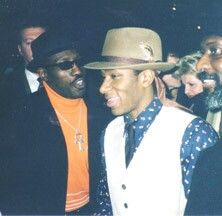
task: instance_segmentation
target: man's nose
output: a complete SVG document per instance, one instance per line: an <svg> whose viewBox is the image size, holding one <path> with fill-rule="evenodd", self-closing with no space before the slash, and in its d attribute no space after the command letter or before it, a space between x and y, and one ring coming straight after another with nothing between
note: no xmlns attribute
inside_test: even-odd
<svg viewBox="0 0 222 216"><path fill-rule="evenodd" d="M198 62L196 66L197 70L200 71L205 71L210 74L211 73L215 72L214 71L213 67L212 67L210 58L208 54L204 54Z"/></svg>
<svg viewBox="0 0 222 216"><path fill-rule="evenodd" d="M108 79L104 79L103 83L101 84L103 85L101 85L99 90L101 94L105 94L107 92L112 89L110 81Z"/></svg>
<svg viewBox="0 0 222 216"><path fill-rule="evenodd" d="M185 85L185 87L184 91L186 95L190 95L189 94L190 91L189 86Z"/></svg>
<svg viewBox="0 0 222 216"><path fill-rule="evenodd" d="M75 64L73 64L73 66L71 70L71 75L73 76L77 74L80 74L81 72L80 68Z"/></svg>

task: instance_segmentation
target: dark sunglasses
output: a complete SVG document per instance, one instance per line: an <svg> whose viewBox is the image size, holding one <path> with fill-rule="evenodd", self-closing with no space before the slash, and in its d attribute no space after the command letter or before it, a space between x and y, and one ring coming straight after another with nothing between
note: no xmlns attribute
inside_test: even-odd
<svg viewBox="0 0 222 216"><path fill-rule="evenodd" d="M74 61L66 61L59 63L52 64L46 65L44 66L47 67L56 67L54 66L58 67L62 70L68 70L72 68L73 68L74 65L76 65L76 66L80 64L77 64L77 60L72 60Z"/></svg>

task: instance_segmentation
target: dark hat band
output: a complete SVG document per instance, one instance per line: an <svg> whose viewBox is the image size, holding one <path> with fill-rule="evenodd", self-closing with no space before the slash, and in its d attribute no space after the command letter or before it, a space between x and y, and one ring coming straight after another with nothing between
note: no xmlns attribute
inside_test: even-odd
<svg viewBox="0 0 222 216"><path fill-rule="evenodd" d="M101 59L102 61L111 62L121 63L132 64L139 64L152 63L155 61L148 61L139 59L131 58L120 57L114 56L103 56L101 58L103 59Z"/></svg>

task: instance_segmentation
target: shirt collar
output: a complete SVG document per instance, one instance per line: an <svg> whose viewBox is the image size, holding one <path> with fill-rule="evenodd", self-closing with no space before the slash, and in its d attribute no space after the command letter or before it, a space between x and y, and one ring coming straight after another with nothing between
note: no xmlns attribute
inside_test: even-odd
<svg viewBox="0 0 222 216"><path fill-rule="evenodd" d="M132 120L128 114L124 116L124 120L125 124L135 123L142 120L143 121L146 116L150 114L152 115L150 116L156 116L159 112L162 107L162 104L160 100L158 99L160 98L155 97L151 102L145 109L145 110L140 113L136 119Z"/></svg>
<svg viewBox="0 0 222 216"><path fill-rule="evenodd" d="M38 74L34 73L33 73L27 69L25 67L25 74L30 88L32 93L38 90L39 86L38 76L39 78Z"/></svg>
<svg viewBox="0 0 222 216"><path fill-rule="evenodd" d="M129 124L133 124L133 126L135 133L135 145L138 146L146 133L161 109L163 104L161 102L157 97L155 97L150 104L146 107L144 111L141 112L138 117L134 120L133 120L127 115L124 116L125 125L125 129ZM125 135L125 132L124 133Z"/></svg>

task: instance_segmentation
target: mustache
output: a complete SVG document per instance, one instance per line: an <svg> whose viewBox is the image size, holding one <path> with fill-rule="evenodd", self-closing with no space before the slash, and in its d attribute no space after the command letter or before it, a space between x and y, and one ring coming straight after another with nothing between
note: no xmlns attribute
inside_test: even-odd
<svg viewBox="0 0 222 216"><path fill-rule="evenodd" d="M220 78L218 74L216 72L212 74L208 74L208 73L204 71L199 73L198 72L197 77L203 82L206 80L212 80L216 82L216 85L220 85Z"/></svg>
<svg viewBox="0 0 222 216"><path fill-rule="evenodd" d="M206 80L211 80L215 81L216 86L213 92L208 92L208 93L205 99L205 104L207 109L213 112L217 112L217 111L221 110L222 106L222 86L220 83L220 78L217 72L209 74L205 71L203 71L199 73L198 72L197 77L203 82Z"/></svg>
<svg viewBox="0 0 222 216"><path fill-rule="evenodd" d="M74 80L71 82L74 82L79 79L82 78L80 79L85 79L85 73L81 72L80 74L76 74Z"/></svg>

